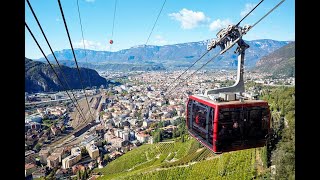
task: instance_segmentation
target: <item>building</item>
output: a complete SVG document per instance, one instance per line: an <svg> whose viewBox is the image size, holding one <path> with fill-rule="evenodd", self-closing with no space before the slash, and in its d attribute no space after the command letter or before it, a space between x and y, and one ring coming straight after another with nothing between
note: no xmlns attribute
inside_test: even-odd
<svg viewBox="0 0 320 180"><path fill-rule="evenodd" d="M79 147L75 147L71 149L71 155L76 155L80 153L81 155L81 151Z"/></svg>
<svg viewBox="0 0 320 180"><path fill-rule="evenodd" d="M46 164L47 162L47 158L50 154L51 153L51 149L49 148L44 148L46 147L43 148L39 151L40 161L42 164Z"/></svg>
<svg viewBox="0 0 320 180"><path fill-rule="evenodd" d="M76 147L71 149L71 155L67 157L62 160L62 168L65 169L72 167L73 165L80 161L82 157L81 155L81 151L79 147Z"/></svg>
<svg viewBox="0 0 320 180"><path fill-rule="evenodd" d="M54 133L52 134L56 136L61 134L61 132L60 128L59 128L55 126L51 126L51 132Z"/></svg>
<svg viewBox="0 0 320 180"><path fill-rule="evenodd" d="M122 139L125 141L128 141L129 139L129 133L128 132L124 132L122 135Z"/></svg>
<svg viewBox="0 0 320 180"><path fill-rule="evenodd" d="M72 172L73 174L77 174L78 171L83 172L85 171L85 166L81 165L76 165L72 166Z"/></svg>
<svg viewBox="0 0 320 180"><path fill-rule="evenodd" d="M33 179L38 178L44 177L48 174L47 173L46 167L42 167L38 169L32 173L32 177Z"/></svg>
<svg viewBox="0 0 320 180"><path fill-rule="evenodd" d="M72 166L81 160L81 153L75 155L71 155L67 157L62 160L62 168L65 169L72 167Z"/></svg>
<svg viewBox="0 0 320 180"><path fill-rule="evenodd" d="M50 114L55 116L59 116L63 115L66 111L66 108L61 107L57 106L55 107L50 107L46 108L47 115L48 114Z"/></svg>
<svg viewBox="0 0 320 180"><path fill-rule="evenodd" d="M98 141L99 137L97 134L90 134L92 135L85 136L83 141L80 143L80 147L86 147L88 143L89 145L91 142Z"/></svg>
<svg viewBox="0 0 320 180"><path fill-rule="evenodd" d="M92 158L90 159L96 159L99 155L99 150L96 145L92 144L87 144L86 148L90 157Z"/></svg>
<svg viewBox="0 0 320 180"><path fill-rule="evenodd" d="M66 169L61 169L61 168L57 170L55 174L55 178L60 180L61 179L66 179L70 178L71 174L71 170L70 172Z"/></svg>
<svg viewBox="0 0 320 180"><path fill-rule="evenodd" d="M142 132L136 132L136 139L142 143L145 142L147 142L150 136L149 134L145 134L145 133L141 131Z"/></svg>
<svg viewBox="0 0 320 180"><path fill-rule="evenodd" d="M36 165L32 163L28 163L26 164L25 165L25 177L29 176L31 174L35 171L36 171Z"/></svg>
<svg viewBox="0 0 320 180"><path fill-rule="evenodd" d="M25 123L25 131L26 133L29 129L33 130L37 130L41 129L41 124L40 123L31 121L32 122Z"/></svg>
<svg viewBox="0 0 320 180"><path fill-rule="evenodd" d="M26 117L25 118L25 123L31 122L35 122L40 123L42 122L42 117L39 113L35 113L35 114L30 115Z"/></svg>
<svg viewBox="0 0 320 180"><path fill-rule="evenodd" d="M32 150L27 150L29 151L25 151L25 157L29 156L30 155L35 154L36 153Z"/></svg>
<svg viewBox="0 0 320 180"><path fill-rule="evenodd" d="M110 131L108 131L108 132L104 134L104 139L108 142L112 141L110 140L116 137L115 136L111 131Z"/></svg>
<svg viewBox="0 0 320 180"><path fill-rule="evenodd" d="M104 133L104 126L100 124L101 125L97 125L95 128L96 135L97 134L103 135Z"/></svg>
<svg viewBox="0 0 320 180"><path fill-rule="evenodd" d="M150 127L150 125L153 121L149 119L147 119L143 121L143 125L142 126L146 128Z"/></svg>
<svg viewBox="0 0 320 180"><path fill-rule="evenodd" d="M113 147L119 148L122 147L124 140L123 139L118 137L113 137L115 138L110 139L110 141L107 141L111 143Z"/></svg>
<svg viewBox="0 0 320 180"><path fill-rule="evenodd" d="M54 155L55 155L59 157L59 164L62 160L62 159L66 153L65 154L64 147L60 147L60 148L55 149L53 153L51 154Z"/></svg>
<svg viewBox="0 0 320 180"><path fill-rule="evenodd" d="M58 166L59 164L59 156L51 154L47 159L47 166L51 169L52 169Z"/></svg>

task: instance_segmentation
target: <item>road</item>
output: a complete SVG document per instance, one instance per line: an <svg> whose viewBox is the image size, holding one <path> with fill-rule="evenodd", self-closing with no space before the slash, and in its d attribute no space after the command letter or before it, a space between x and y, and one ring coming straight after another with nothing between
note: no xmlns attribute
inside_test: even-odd
<svg viewBox="0 0 320 180"><path fill-rule="evenodd" d="M49 103L57 102L61 101L65 101L70 100L70 98L66 98L64 99L53 100L47 101L39 101L35 102L25 103L25 106L32 105L42 104Z"/></svg>

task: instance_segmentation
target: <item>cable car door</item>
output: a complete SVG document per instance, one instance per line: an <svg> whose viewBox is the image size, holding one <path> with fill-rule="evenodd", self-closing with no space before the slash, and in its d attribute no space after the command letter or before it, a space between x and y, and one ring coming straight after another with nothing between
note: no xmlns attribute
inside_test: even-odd
<svg viewBox="0 0 320 180"><path fill-rule="evenodd" d="M199 139L204 143L211 148L212 148L212 142L213 132L212 128L213 116L213 109L203 104L199 103L195 101L191 101L190 103L189 101L189 107L191 107L187 110L190 112L188 117L189 125L188 129L193 135Z"/></svg>

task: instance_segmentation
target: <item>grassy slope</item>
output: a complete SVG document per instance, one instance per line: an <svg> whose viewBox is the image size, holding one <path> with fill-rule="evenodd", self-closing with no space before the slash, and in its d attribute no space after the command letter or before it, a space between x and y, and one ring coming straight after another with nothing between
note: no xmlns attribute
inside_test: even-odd
<svg viewBox="0 0 320 180"><path fill-rule="evenodd" d="M198 142L192 138L183 143L179 142L169 143L146 144L125 154L101 169L94 170L103 174L104 175L98 179L180 179L211 178L216 177L220 179L250 179L257 174L257 169L256 156L261 149L251 149L217 155L212 154L210 151L203 147L199 146Z"/></svg>

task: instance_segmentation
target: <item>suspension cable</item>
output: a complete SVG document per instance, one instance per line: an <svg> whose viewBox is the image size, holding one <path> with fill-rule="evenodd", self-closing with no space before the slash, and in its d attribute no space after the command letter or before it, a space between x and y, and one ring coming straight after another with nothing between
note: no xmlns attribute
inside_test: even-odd
<svg viewBox="0 0 320 180"><path fill-rule="evenodd" d="M50 66L56 76L58 80L65 90L65 91L72 102L73 104L76 108L83 120L86 121L86 120L81 113L81 110L80 106L79 109L80 107L80 111L77 106L74 101L71 97L67 90L67 89L62 82L57 73L54 69L52 65L46 56L41 47L36 39L34 35L30 29L26 22L25 21L25 25L29 32L39 48L41 52Z"/></svg>
<svg viewBox="0 0 320 180"><path fill-rule="evenodd" d="M182 73L168 85L167 88L169 87L177 80L184 74L192 67L206 55L209 51L206 51L203 55L190 66Z"/></svg>
<svg viewBox="0 0 320 180"><path fill-rule="evenodd" d="M79 2L78 2L79 0L77 0L77 7L79 19L81 30L82 36L83 46L85 54L85 59L87 64L88 64L87 55L87 51L85 47L84 37L83 33L83 29L82 24L80 10L79 6ZM90 76L89 75L89 71L87 71L87 74L89 82L90 87L92 87L91 82ZM87 67L88 69L88 66Z"/></svg>
<svg viewBox="0 0 320 180"><path fill-rule="evenodd" d="M27 0L28 5L38 25L42 33L42 34L44 37L51 52L58 66L61 73L66 84L68 88L68 90L70 90L72 94L74 99L75 99L77 106L78 106L81 107L80 106L76 97L75 96L75 95L72 90L72 89L67 81L66 77L63 71L61 66L56 57L48 40L38 19L29 1L30 0ZM80 107L80 109L82 114L82 116L84 116L82 111Z"/></svg>
<svg viewBox="0 0 320 180"><path fill-rule="evenodd" d="M76 65L78 72L80 80L81 85L84 92L86 101L87 103L88 109L92 118L93 121L94 119L94 118L91 111L88 100L85 90L84 86L83 85L83 81L80 71L76 58L76 57L72 43L70 35L68 29L65 18L63 11L63 10L60 0L58 0L58 2L61 13L64 23L65 28L68 36L69 41L72 51Z"/></svg>
<svg viewBox="0 0 320 180"><path fill-rule="evenodd" d="M174 82L181 78L182 75L192 67L201 59L202 59L204 55L208 53L209 52L208 50L205 54L200 57L201 58L196 61L190 66L182 73L175 79L171 82L173 83L168 84L170 85L165 88L166 92L167 90L167 88L171 86ZM261 4L264 0L261 0L254 8L249 11L251 12L249 12L238 22L236 26L238 26L249 14Z"/></svg>
<svg viewBox="0 0 320 180"><path fill-rule="evenodd" d="M152 34L156 24L161 13L166 2L166 0L164 0L163 4L157 17L155 22L149 35L145 44L146 46L148 42L151 35Z"/></svg>
<svg viewBox="0 0 320 180"><path fill-rule="evenodd" d="M184 79L183 80L183 81L175 85L167 94L168 94L173 91L176 87L179 87L177 86L184 82L192 76L197 72L200 70L206 65L213 60L218 56L221 54L219 53L218 53L214 56L204 64L198 69Z"/></svg>
<svg viewBox="0 0 320 180"><path fill-rule="evenodd" d="M236 25L236 26L240 26L239 25L249 14L261 4L264 0L261 0L254 8L250 10L251 11L247 13Z"/></svg>
<svg viewBox="0 0 320 180"><path fill-rule="evenodd" d="M255 23L253 24L247 32L248 32L263 19L268 15L274 10L282 4L285 0L281 0L281 2L280 2L273 8L261 18ZM183 81L183 82L192 76L197 72L200 70L206 65L213 60L218 56L220 55L219 53L217 54L212 58L209 60L198 69L186 78ZM177 87L178 87L179 84L175 85L177 86L173 86L175 87L171 89L167 94L173 90ZM242 36L245 34L243 34L239 37L242 38ZM260 1L259 5L261 3Z"/></svg>
<svg viewBox="0 0 320 180"><path fill-rule="evenodd" d="M114 12L113 19L112 33L111 38L113 41L114 28L115 18L117 6L117 0L115 0Z"/></svg>

